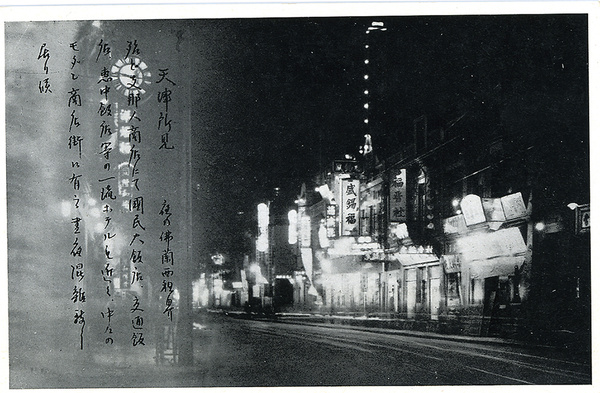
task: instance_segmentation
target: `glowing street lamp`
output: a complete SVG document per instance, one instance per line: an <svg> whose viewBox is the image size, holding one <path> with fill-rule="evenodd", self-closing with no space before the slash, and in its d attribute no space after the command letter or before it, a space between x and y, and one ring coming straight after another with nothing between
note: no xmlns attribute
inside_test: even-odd
<svg viewBox="0 0 600 393"><path fill-rule="evenodd" d="M215 265L219 265L219 266L224 264L224 256L220 253L214 254L216 255L211 256L212 261Z"/></svg>

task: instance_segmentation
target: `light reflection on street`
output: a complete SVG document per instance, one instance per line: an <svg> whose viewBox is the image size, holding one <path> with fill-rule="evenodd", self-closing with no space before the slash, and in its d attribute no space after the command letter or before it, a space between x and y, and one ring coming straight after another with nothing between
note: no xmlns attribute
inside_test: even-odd
<svg viewBox="0 0 600 393"><path fill-rule="evenodd" d="M206 327L198 323L194 322L193 325L194 330L201 330L206 328Z"/></svg>

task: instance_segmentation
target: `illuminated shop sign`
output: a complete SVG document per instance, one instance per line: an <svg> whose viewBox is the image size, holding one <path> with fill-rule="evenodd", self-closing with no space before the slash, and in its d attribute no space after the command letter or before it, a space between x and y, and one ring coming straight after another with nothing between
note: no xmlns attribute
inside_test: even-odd
<svg viewBox="0 0 600 393"><path fill-rule="evenodd" d="M444 234L450 234L467 233L467 228L466 223L463 215L459 214L445 219L443 221Z"/></svg>
<svg viewBox="0 0 600 393"><path fill-rule="evenodd" d="M290 210L288 213L288 223L289 221L288 230L288 243L291 244L296 244L298 240L298 214L296 210Z"/></svg>
<svg viewBox="0 0 600 393"><path fill-rule="evenodd" d="M462 237L456 240L458 250L466 260L484 260L504 256L511 256L524 254L527 250L526 244L519 228L513 227L489 233L474 233L468 236Z"/></svg>
<svg viewBox="0 0 600 393"><path fill-rule="evenodd" d="M311 247L311 221L310 216L302 215L300 219L300 247Z"/></svg>
<svg viewBox="0 0 600 393"><path fill-rule="evenodd" d="M266 252L269 246L268 234L269 218L269 207L264 203L258 204L258 225L259 233L256 244L257 250L261 252Z"/></svg>
<svg viewBox="0 0 600 393"><path fill-rule="evenodd" d="M482 198L482 203L486 219L489 222L502 222L506 220L506 219L502 204L501 199L497 198Z"/></svg>
<svg viewBox="0 0 600 393"><path fill-rule="evenodd" d="M481 199L478 195L471 194L464 197L460 203L461 210L464 216L465 221L467 226L474 225L481 223L486 222L486 218Z"/></svg>
<svg viewBox="0 0 600 393"><path fill-rule="evenodd" d="M460 202L460 206L462 214L449 218L444 221L444 232L448 234L459 233L465 229L461 220L464 220L465 226L470 226L487 222L491 225L496 222L497 226L506 221L527 218L527 209L520 192L512 194L499 198L482 198L473 194L465 196Z"/></svg>
<svg viewBox="0 0 600 393"><path fill-rule="evenodd" d="M351 173L355 172L358 173L359 171L358 163L354 160L335 160L333 164L333 172L336 173Z"/></svg>
<svg viewBox="0 0 600 393"><path fill-rule="evenodd" d="M440 261L444 267L445 272L448 273L453 273L460 272L460 267L461 267L459 255L454 254L450 254L448 255L443 255L440 257Z"/></svg>
<svg viewBox="0 0 600 393"><path fill-rule="evenodd" d="M326 222L327 238L334 238L338 236L337 225L337 216L338 210L337 205L333 204L328 204L326 212Z"/></svg>
<svg viewBox="0 0 600 393"><path fill-rule="evenodd" d="M577 207L576 212L576 234L586 233L590 231L590 204L585 204L587 205L582 205Z"/></svg>
<svg viewBox="0 0 600 393"><path fill-rule="evenodd" d="M527 210L524 201L520 192L508 195L501 198L501 202L504 213L507 220L511 220L515 219L522 218L527 215Z"/></svg>
<svg viewBox="0 0 600 393"><path fill-rule="evenodd" d="M389 208L389 222L406 222L406 201L407 197L406 186L406 169L398 169L392 176L390 183Z"/></svg>
<svg viewBox="0 0 600 393"><path fill-rule="evenodd" d="M329 239L327 235L327 231L326 222L323 218L320 223L318 232L319 244L321 248L328 248L330 244Z"/></svg>
<svg viewBox="0 0 600 393"><path fill-rule="evenodd" d="M345 179L341 182L342 203L341 208L342 213L341 216L341 236L349 236L356 235L358 230L359 202L359 192L360 184L359 180Z"/></svg>

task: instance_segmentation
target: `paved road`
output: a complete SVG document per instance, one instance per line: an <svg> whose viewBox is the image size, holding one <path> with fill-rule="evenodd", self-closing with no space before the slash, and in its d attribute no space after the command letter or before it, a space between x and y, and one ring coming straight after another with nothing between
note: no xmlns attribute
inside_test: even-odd
<svg viewBox="0 0 600 393"><path fill-rule="evenodd" d="M14 360L11 369L11 384L16 388L72 388L209 387L366 386L413 386L422 385L435 386L462 385L589 384L591 380L590 360L572 353L546 348L536 348L475 342L461 342L423 336L410 336L383 329L361 331L335 325L311 325L236 318L221 314L203 313L196 316L193 333L194 345L194 364L189 366L157 365L154 360L155 349L153 345L133 348L123 346L85 353L76 358L70 353L56 352L51 359L36 356L33 352L30 358ZM47 341L41 341L33 346L46 345Z"/></svg>
<svg viewBox="0 0 600 393"><path fill-rule="evenodd" d="M201 315L195 324L194 337L196 367L202 374L196 376L196 386L340 386L363 385L456 385L591 384L591 368L588 361L574 359L572 353L564 353L556 349L507 346L495 344L457 342L423 337L404 336L399 334L351 330L337 327L281 323L269 321L233 318L222 315Z"/></svg>

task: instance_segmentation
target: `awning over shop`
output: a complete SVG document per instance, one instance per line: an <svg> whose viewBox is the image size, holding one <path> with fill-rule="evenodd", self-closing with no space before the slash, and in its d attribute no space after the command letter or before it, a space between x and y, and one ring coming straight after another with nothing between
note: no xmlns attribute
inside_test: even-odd
<svg viewBox="0 0 600 393"><path fill-rule="evenodd" d="M486 260L501 257L509 257L522 254L528 250L520 230L515 227L500 230L496 232L477 233L459 238L456 242L459 251L463 257L463 261Z"/></svg>
<svg viewBox="0 0 600 393"><path fill-rule="evenodd" d="M359 245L356 238L347 236L348 237L341 237L337 239L332 239L330 243L330 247L328 249L328 255L336 257L341 257L351 255L355 255L360 256L364 255L368 252L377 251L371 248L361 248L366 245Z"/></svg>
<svg viewBox="0 0 600 393"><path fill-rule="evenodd" d="M317 254L323 274L340 274L381 270L381 264L374 262L364 262L362 256L354 255L338 255L325 257Z"/></svg>
<svg viewBox="0 0 600 393"><path fill-rule="evenodd" d="M468 268L471 278L482 279L489 277L500 276L507 276L515 274L515 268L521 268L526 256L514 256L512 257L500 257L483 260L472 261Z"/></svg>
<svg viewBox="0 0 600 393"><path fill-rule="evenodd" d="M483 279L488 277L513 275L515 272L515 267L521 268L525 260L527 246L519 228L515 227L511 227L494 232L478 233L462 237L457 240L458 251L461 253L461 271L465 274L469 274L471 278Z"/></svg>
<svg viewBox="0 0 600 393"><path fill-rule="evenodd" d="M391 255L391 260L395 260L399 262L403 266L409 266L419 264L437 262L440 260L435 254L429 253L395 253Z"/></svg>
<svg viewBox="0 0 600 393"><path fill-rule="evenodd" d="M372 251L374 252L369 252L364 254L364 258L362 258L366 261L370 261L377 262L387 261L390 259L388 254L387 254L383 251Z"/></svg>

